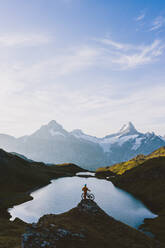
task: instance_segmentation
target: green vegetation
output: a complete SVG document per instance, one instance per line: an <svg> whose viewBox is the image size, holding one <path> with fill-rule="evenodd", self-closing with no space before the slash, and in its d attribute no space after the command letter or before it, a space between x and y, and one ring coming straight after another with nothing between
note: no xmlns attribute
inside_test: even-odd
<svg viewBox="0 0 165 248"><path fill-rule="evenodd" d="M57 164L52 166L53 171L55 169L56 172L64 172L65 174L68 173L67 175L69 176L69 175L73 176L72 175L77 173L79 172L83 172L88 171L72 163L64 163L62 164Z"/></svg>
<svg viewBox="0 0 165 248"><path fill-rule="evenodd" d="M148 155L146 155L146 156L142 154L138 155L134 158L128 161L119 163L114 165L100 168L95 171L97 172L101 172L110 171L116 173L116 174L121 175L125 173L126 171L138 166L139 165L152 158L156 158L161 156L165 157L165 147L162 147L160 148Z"/></svg>
<svg viewBox="0 0 165 248"><path fill-rule="evenodd" d="M158 240L165 243L165 156L159 156L160 152L162 153L164 150L164 148L157 150L154 154L151 154L151 158L153 155L153 158L148 159L141 164L132 169L128 170L123 174L110 179L116 186L121 188L131 193L135 196L140 199L154 212L158 214L158 218L146 220L144 225L142 225L142 228L153 233ZM154 157L156 153L159 157Z"/></svg>
<svg viewBox="0 0 165 248"><path fill-rule="evenodd" d="M100 247L109 248L159 248L163 248L163 246L158 242L153 239L148 237L143 233L120 222L107 215L103 210L99 208L95 202L88 200L82 200L78 205L78 206L65 213L58 215L54 215L52 214L41 217L39 221L35 227L31 227L29 231L32 234L29 240L25 240L25 244L29 244L29 247L35 247L35 242L40 245L43 241L42 237L46 237L46 242L53 244L55 241L56 246L61 248L65 247L72 248L74 247L79 248L102 248ZM58 235L59 231L57 230L63 230L59 236ZM58 236L59 237L57 239L54 238ZM50 245L50 247L55 247L52 245Z"/></svg>
<svg viewBox="0 0 165 248"><path fill-rule="evenodd" d="M21 234L27 224L21 221L17 221L12 223L9 221L10 215L6 210L14 205L20 204L26 201L31 200L30 192L36 188L43 186L49 183L51 179L67 176L73 176L76 172L85 171L77 166L73 164L66 164L62 166L57 165L47 166L44 163L30 162L10 153L5 152L4 150L0 149L0 212L0 248L16 248L20 247L20 240Z"/></svg>
<svg viewBox="0 0 165 248"><path fill-rule="evenodd" d="M18 219L17 219L13 222L11 222L7 219L3 218L2 220L0 217L0 248L20 248L21 246L21 237L22 233L24 233L28 224L25 223Z"/></svg>
<svg viewBox="0 0 165 248"><path fill-rule="evenodd" d="M158 214L158 217L154 219L146 219L142 228L153 233L157 239L164 243L165 243L165 147L161 147L147 156L141 154L132 159L131 160L110 166L100 168L96 171L96 175L98 174L104 178L108 175L104 173L112 172L117 174L114 176L109 176L109 180L111 180L116 186L121 188L131 193L136 197L140 199L154 212Z"/></svg>
<svg viewBox="0 0 165 248"><path fill-rule="evenodd" d="M13 222L9 221L10 216L7 211L8 208L31 199L30 192L36 188L43 186L49 183L51 179L67 176L72 176L76 173L84 170L73 164L67 164L47 166L43 163L29 162L15 155L6 152L0 149L0 170L1 174L0 181L0 185L1 189L0 194L0 248L20 248L21 235L29 225L17 219ZM140 199L152 210L160 216L154 219L147 219L142 227L144 229L153 233L158 241L165 243L165 162L165 147L163 147L147 156L141 155L125 163L125 168L122 163L118 164L118 175L114 176L114 173L108 167L102 170L98 170L96 174L100 177L108 177L117 186L131 193ZM163 247L155 245L155 241L146 237L146 236L131 228L104 215L96 216L91 217L85 215L85 213L78 214L75 209L73 209L67 213L53 217L56 225L64 228L68 228L72 231L78 232L86 227L89 246L88 247L130 247ZM125 171L122 175L121 171Z"/></svg>

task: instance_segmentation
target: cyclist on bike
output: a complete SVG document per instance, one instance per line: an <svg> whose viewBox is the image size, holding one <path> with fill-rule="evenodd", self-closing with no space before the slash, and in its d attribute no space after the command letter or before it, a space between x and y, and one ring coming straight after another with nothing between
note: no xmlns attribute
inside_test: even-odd
<svg viewBox="0 0 165 248"><path fill-rule="evenodd" d="M87 187L86 183L82 189L83 192L84 190L84 198L86 201L87 191L90 191Z"/></svg>

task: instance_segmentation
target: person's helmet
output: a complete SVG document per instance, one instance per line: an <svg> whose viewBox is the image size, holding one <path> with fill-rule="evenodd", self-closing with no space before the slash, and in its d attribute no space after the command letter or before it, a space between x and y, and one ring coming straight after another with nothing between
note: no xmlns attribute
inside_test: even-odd
<svg viewBox="0 0 165 248"><path fill-rule="evenodd" d="M86 184L83 186L88 186Z"/></svg>

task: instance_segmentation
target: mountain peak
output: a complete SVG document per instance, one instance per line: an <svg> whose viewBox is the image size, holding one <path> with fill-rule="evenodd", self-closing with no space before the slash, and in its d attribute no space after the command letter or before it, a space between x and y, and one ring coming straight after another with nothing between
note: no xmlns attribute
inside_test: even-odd
<svg viewBox="0 0 165 248"><path fill-rule="evenodd" d="M67 135L67 131L64 130L62 126L63 125L58 124L55 120L50 121L47 125L40 126L42 127L34 133L33 132L33 136L41 138L48 139L50 136L53 137L58 135L63 136Z"/></svg>
<svg viewBox="0 0 165 248"><path fill-rule="evenodd" d="M62 125L61 125L54 120L51 120L47 125L47 127L55 129L63 129Z"/></svg>
<svg viewBox="0 0 165 248"><path fill-rule="evenodd" d="M124 134L134 134L138 133L136 129L132 123L133 122L128 122L128 123L123 125L119 132L119 133Z"/></svg>

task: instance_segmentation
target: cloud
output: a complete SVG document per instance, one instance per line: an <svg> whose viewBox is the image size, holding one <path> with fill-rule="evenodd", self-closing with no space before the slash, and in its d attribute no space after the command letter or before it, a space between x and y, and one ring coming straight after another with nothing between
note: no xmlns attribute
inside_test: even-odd
<svg viewBox="0 0 165 248"><path fill-rule="evenodd" d="M45 44L49 43L51 41L50 37L47 36L42 34L25 34L19 33L21 34L16 33L18 34L0 34L0 46L6 47L21 46L33 46Z"/></svg>
<svg viewBox="0 0 165 248"><path fill-rule="evenodd" d="M95 67L100 68L98 73L103 68L115 68L119 70L129 70L152 62L163 53L164 48L161 40L155 40L150 44L140 45L127 44L106 39L101 39L94 43L80 46L64 50L57 54L53 53L51 58L39 62L33 61L30 65L25 63L21 65L20 61L9 62L4 65L3 61L0 62L0 80L1 84L0 99L0 109L2 122L0 124L0 130L4 133L11 133L19 135L29 133L35 130L42 124L54 119L60 122L67 129L71 129L79 127L90 134L102 136L111 132L112 128L116 132L116 123L118 123L117 130L125 121L130 120L130 115L132 121L147 128L152 128L153 118L159 118L165 115L164 101L165 97L165 87L154 86L150 85L146 90L145 86L135 90L128 90L124 84L114 83L110 81L111 75L108 74L106 83L99 80L97 70L96 73L94 84L91 84L85 70ZM70 85L76 72L78 76L77 89L72 88ZM82 84L80 89L80 82L83 75ZM164 130L163 124L159 129ZM118 96L120 92L124 92L124 94ZM146 80L150 81L151 78Z"/></svg>
<svg viewBox="0 0 165 248"><path fill-rule="evenodd" d="M2 121L0 127L1 132L12 133L8 130L13 130L13 134L23 134L32 132L42 124L52 119L54 119L71 128L75 128L79 126L83 129L85 127L88 132L97 134L98 130L102 130L99 135L107 134L110 122L115 132L116 123L120 123L127 120L128 114L127 112L129 108L131 119L137 121L141 119L145 120L147 125L147 109L149 112L149 116L148 120L152 122L153 112L156 118L165 115L163 106L165 87L160 89L156 88L152 90L149 89L144 92L132 92L129 94L127 89L121 87L121 79L120 84L111 82L111 71L116 70L120 71L125 70L133 70L143 65L155 62L163 53L165 48L162 40L155 40L149 44L133 44L125 43L109 39L102 38L100 39L90 40L88 43L59 50L51 47L51 53L48 52L48 57L38 57L38 52L33 56L34 50L28 50L30 61L27 61L27 55L19 57L20 52L22 56L24 50L15 49L15 46L22 44L29 44L29 42L13 42L4 49L6 55L6 51L10 45L11 47L10 52L4 61L1 57L0 64L0 83L1 87L0 96L0 109ZM106 84L99 75L106 70L105 76ZM13 56L11 49L16 50L16 56ZM4 44L0 43L1 50L3 50ZM88 78L88 72L93 76ZM74 87L70 86L74 80ZM152 108L152 102L154 102L154 106ZM119 89L116 84L120 85ZM160 111L157 112L158 106Z"/></svg>
<svg viewBox="0 0 165 248"><path fill-rule="evenodd" d="M115 49L122 50L131 50L129 49L133 48L133 46L129 44L125 44L118 42L114 41L110 39L102 38L104 39L96 39L96 41L100 42L106 45L109 45L115 48Z"/></svg>
<svg viewBox="0 0 165 248"><path fill-rule="evenodd" d="M45 80L53 81L60 77L63 77L95 68L106 69L108 68L114 70L128 70L135 69L141 66L152 63L156 62L161 55L163 54L165 47L161 40L154 40L151 44L143 45L126 44L108 39L97 39L95 43L80 46L69 49L63 51L59 54L55 54L50 58L46 60L42 60L29 66L23 70L20 74L20 78L22 78L22 81L27 80L35 82L39 82Z"/></svg>
<svg viewBox="0 0 165 248"><path fill-rule="evenodd" d="M145 18L145 13L141 13L138 17L134 18L136 19L134 20L138 22L141 21Z"/></svg>
<svg viewBox="0 0 165 248"><path fill-rule="evenodd" d="M104 39L100 39L100 43L102 43L108 45L108 47L104 52L103 56L104 64L107 63L107 65L111 66L115 65L118 66L118 70L121 70L134 69L145 64L147 64L155 62L157 58L163 54L165 47L161 40L156 40L151 43L152 44L146 45L141 45L127 44L111 41L113 40Z"/></svg>
<svg viewBox="0 0 165 248"><path fill-rule="evenodd" d="M33 90L34 92L39 86L42 90L46 83L49 87L52 84L60 82L69 81L76 75L80 77L85 74L94 70L97 76L97 71L112 70L116 70L120 71L127 70L132 70L144 65L156 62L163 53L165 48L164 43L160 40L156 40L149 44L142 45L140 44L136 45L119 42L109 39L101 38L103 39L96 39L87 44L61 50L49 53L47 57L39 58L34 56L32 60L30 57L30 64L26 56L26 59L22 61L22 56L20 57L9 55L4 61L1 57L0 64L0 70L1 92L5 93L11 91L15 94L19 94ZM22 44L18 40L13 44ZM0 42L0 48L4 47ZM15 51L15 45L11 46ZM28 55L32 56L32 54Z"/></svg>
<svg viewBox="0 0 165 248"><path fill-rule="evenodd" d="M29 132L30 133L36 129L41 125L53 119L55 119L61 123L67 129L71 130L78 127L91 134L102 136L118 130L123 123L131 119L136 124L146 131L152 130L153 121L158 118L165 116L165 110L164 106L165 102L165 86L151 85L142 88L140 87L133 92L131 90L126 92L123 97L115 97L119 90L124 90L124 85L121 89L118 85L103 84L98 87L93 86L85 87L80 90L76 90L69 87L68 88L61 84L54 84L45 89L38 88L37 90L18 95L8 94L3 100L0 96L0 105L1 117L3 116L5 131L6 125L15 132L23 135ZM2 132L3 122L0 126ZM161 126L162 130L164 130L164 126Z"/></svg>
<svg viewBox="0 0 165 248"><path fill-rule="evenodd" d="M156 17L152 24L152 28L151 26L150 31L154 31L159 29L165 26L165 17L161 16L157 16L159 17Z"/></svg>
<svg viewBox="0 0 165 248"><path fill-rule="evenodd" d="M58 54L54 53L50 58L40 60L29 65L23 65L19 67L19 63L17 66L19 69L13 73L15 78L17 78L17 81L23 82L30 87L29 85L36 85L40 84L47 82L50 84L57 80L61 80L65 77L71 76L77 73L83 73L84 70L88 70L97 64L98 64L98 60L102 53L98 50L89 46L82 46L62 51Z"/></svg>
<svg viewBox="0 0 165 248"><path fill-rule="evenodd" d="M13 92L22 92L34 90L40 87L40 88L45 87L45 84L51 85L57 82L68 81L75 75L83 75L89 71L90 72L93 68L97 74L98 67L100 72L103 70L116 70L120 71L127 70L132 70L144 65L147 64L153 63L163 54L165 47L161 40L156 40L147 45L139 45L127 44L106 39L103 38L91 44L79 46L61 51L58 53L52 53L47 59L43 58L38 60L33 59L30 63L25 61L23 62L16 58L10 60L10 55L7 62L5 64L1 59L0 66L0 74L1 84L3 84L1 91L13 90Z"/></svg>

